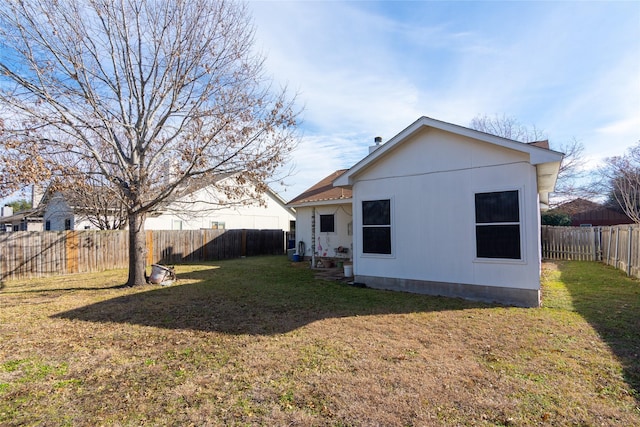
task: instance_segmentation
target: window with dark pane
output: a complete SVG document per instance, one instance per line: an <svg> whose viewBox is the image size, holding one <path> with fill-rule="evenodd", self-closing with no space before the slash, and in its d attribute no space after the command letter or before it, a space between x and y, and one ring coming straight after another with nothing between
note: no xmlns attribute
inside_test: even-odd
<svg viewBox="0 0 640 427"><path fill-rule="evenodd" d="M519 191L512 191L481 193L475 194L476 238L476 254L478 258L521 259L521 242L519 204Z"/></svg>
<svg viewBox="0 0 640 427"><path fill-rule="evenodd" d="M362 201L362 216L363 220L362 237L363 253L374 254L392 254L391 243L391 206L389 198L384 200Z"/></svg>
<svg viewBox="0 0 640 427"><path fill-rule="evenodd" d="M390 225L390 200L362 201L363 215L363 225Z"/></svg>
<svg viewBox="0 0 640 427"><path fill-rule="evenodd" d="M320 215L320 231L323 232L334 232L335 230L335 219L333 214L329 215Z"/></svg>
<svg viewBox="0 0 640 427"><path fill-rule="evenodd" d="M478 193L475 195L476 223L519 222L519 211L518 190L511 191L484 193Z"/></svg>

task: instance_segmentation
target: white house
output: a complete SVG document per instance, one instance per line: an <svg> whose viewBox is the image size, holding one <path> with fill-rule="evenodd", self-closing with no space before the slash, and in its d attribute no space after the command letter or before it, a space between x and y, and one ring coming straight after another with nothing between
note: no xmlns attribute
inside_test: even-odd
<svg viewBox="0 0 640 427"><path fill-rule="evenodd" d="M262 205L255 201L243 202L236 202L229 200L212 187L205 187L179 200L169 204L153 216L146 217L145 230L185 230L206 228L211 229L279 229L290 232L292 223L295 219L295 210L286 206L286 202L276 193L270 190L262 194ZM209 200L217 201L212 204Z"/></svg>
<svg viewBox="0 0 640 427"><path fill-rule="evenodd" d="M521 306L540 306L540 210L547 207L549 192L553 191L563 154L545 148L545 142L528 144L506 139L426 117L422 117L335 179L334 186L352 190L353 234L353 269L356 282L365 284L370 287L456 297Z"/></svg>
<svg viewBox="0 0 640 427"><path fill-rule="evenodd" d="M172 230L217 229L281 229L285 231L290 231L292 222L295 221L295 210L285 206L285 201L277 194L270 190L262 195L262 204L255 201L243 203L229 201L212 186L197 190L182 198L166 204L157 212L148 216L145 222L145 230ZM71 206L61 193L57 193L46 198L46 207L44 213L45 229L54 231L59 230L71 230L96 229L96 226L92 224L81 206Z"/></svg>
<svg viewBox="0 0 640 427"><path fill-rule="evenodd" d="M353 223L352 212L352 194L351 189L334 187L332 182L348 170L344 169L334 172L290 201L287 206L296 209L296 233L297 253L303 257L311 259L315 262L316 258L325 262L329 259L350 259L352 254L352 227Z"/></svg>

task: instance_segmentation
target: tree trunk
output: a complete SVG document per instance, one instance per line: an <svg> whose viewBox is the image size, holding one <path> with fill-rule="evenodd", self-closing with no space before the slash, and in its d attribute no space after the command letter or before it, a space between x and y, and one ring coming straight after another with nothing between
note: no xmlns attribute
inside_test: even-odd
<svg viewBox="0 0 640 427"><path fill-rule="evenodd" d="M141 213L128 213L129 237L129 272L127 286L134 286L146 284L145 272L146 266L146 235L144 227L145 214Z"/></svg>

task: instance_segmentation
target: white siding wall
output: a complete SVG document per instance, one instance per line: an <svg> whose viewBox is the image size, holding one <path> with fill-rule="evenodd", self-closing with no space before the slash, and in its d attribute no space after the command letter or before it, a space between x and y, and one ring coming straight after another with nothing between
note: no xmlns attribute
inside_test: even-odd
<svg viewBox="0 0 640 427"><path fill-rule="evenodd" d="M27 230L25 231L43 231L43 223L41 222L28 222L27 225Z"/></svg>
<svg viewBox="0 0 640 427"><path fill-rule="evenodd" d="M432 129L417 135L357 177L354 187L354 240L355 252L354 273L359 275L528 289L539 289L539 216L535 168L529 164L527 155L440 131ZM522 260L495 260L477 259L475 255L475 193L500 191L520 190ZM392 199L392 256L364 255L361 249L361 204L363 200Z"/></svg>
<svg viewBox="0 0 640 427"><path fill-rule="evenodd" d="M311 220L312 216L312 207L298 207L296 210L296 240L295 245L296 253L298 253L299 246L299 242L304 242L305 250L304 256L311 257L312 253L312 244L311 240L312 234L312 224Z"/></svg>
<svg viewBox="0 0 640 427"><path fill-rule="evenodd" d="M226 207L215 209L210 204L199 202L193 204L181 206L175 212L169 211L157 217L148 217L145 223L145 230L169 230L176 229L181 223L181 229L185 230L205 228L211 228L212 222L224 222L225 229L281 229L285 231L290 231L290 221L296 220L294 214L270 195L263 196L267 206L261 206L257 204L241 206ZM207 196L201 194L194 197L199 201Z"/></svg>
<svg viewBox="0 0 640 427"><path fill-rule="evenodd" d="M50 223L50 231L58 231L65 230L65 219L71 219L72 223L72 230L74 223L74 213L62 196L55 194L48 203L43 217L43 221L45 225L48 220Z"/></svg>
<svg viewBox="0 0 640 427"><path fill-rule="evenodd" d="M97 229L97 227L88 220L80 217L76 215L72 221L72 229L77 230L93 229Z"/></svg>
<svg viewBox="0 0 640 427"><path fill-rule="evenodd" d="M256 203L251 205L228 207L213 209L211 204L199 202L190 203L175 207L160 215L154 217L148 216L145 225L146 230L173 230L177 229L188 230L204 228L211 228L213 222L224 222L225 229L281 229L285 231L290 231L290 221L295 220L295 215L278 200L270 194L264 194L265 206L261 206ZM51 230L65 230L65 219L72 218L71 228L75 230L81 230L86 228L95 229L94 225L78 216L73 217L73 213L63 198L59 196L54 196L47 206L44 216L44 221L51 220ZM202 191L194 196L194 200L205 200L213 197Z"/></svg>

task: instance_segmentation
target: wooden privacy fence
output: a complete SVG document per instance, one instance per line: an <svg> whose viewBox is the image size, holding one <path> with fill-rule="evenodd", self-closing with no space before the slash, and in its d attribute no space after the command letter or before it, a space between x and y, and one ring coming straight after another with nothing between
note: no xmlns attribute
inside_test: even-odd
<svg viewBox="0 0 640 427"><path fill-rule="evenodd" d="M85 230L79 231L12 232L0 234L0 280L40 277L65 274L100 271L128 267L128 231L108 231ZM165 264L228 259L244 256L284 254L284 232L280 230L204 230L166 231L147 231L147 264L161 263Z"/></svg>
<svg viewBox="0 0 640 427"><path fill-rule="evenodd" d="M640 277L640 225L619 225L617 226L589 227L565 227L543 226L541 231L542 245L542 255L544 259L598 261L622 270L631 276Z"/></svg>

